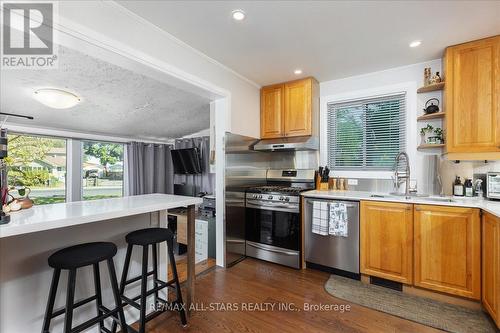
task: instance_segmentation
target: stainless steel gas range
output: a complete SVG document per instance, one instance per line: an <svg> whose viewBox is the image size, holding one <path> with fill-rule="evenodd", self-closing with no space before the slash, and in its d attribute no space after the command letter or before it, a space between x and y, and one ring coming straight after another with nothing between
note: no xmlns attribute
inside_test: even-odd
<svg viewBox="0 0 500 333"><path fill-rule="evenodd" d="M246 255L252 257L285 265L296 268L300 268L301 231L300 214L300 192L314 188L314 179L315 171L310 169L302 169L288 170L267 170L267 185L247 188L245 197L246 205Z"/></svg>

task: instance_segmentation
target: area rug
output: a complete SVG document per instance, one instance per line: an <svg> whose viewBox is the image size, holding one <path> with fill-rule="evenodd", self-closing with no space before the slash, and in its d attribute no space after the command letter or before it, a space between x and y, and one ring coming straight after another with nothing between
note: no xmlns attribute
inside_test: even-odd
<svg viewBox="0 0 500 333"><path fill-rule="evenodd" d="M333 296L353 303L419 323L439 329L454 333L487 332L497 332L496 328L486 314L479 310L470 309L466 307L449 304L422 297L405 294L401 292L374 285L363 283L359 281L335 275L331 275L325 286L325 290Z"/></svg>

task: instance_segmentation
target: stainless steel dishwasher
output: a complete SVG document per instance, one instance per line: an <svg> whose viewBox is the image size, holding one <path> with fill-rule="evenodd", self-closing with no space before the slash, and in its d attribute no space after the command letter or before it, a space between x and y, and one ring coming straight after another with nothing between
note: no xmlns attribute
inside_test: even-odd
<svg viewBox="0 0 500 333"><path fill-rule="evenodd" d="M304 201L304 215L305 219L304 223L305 233L305 258L309 266L319 265L342 274L343 273L359 275L360 271L359 266L359 202L355 201L329 200L307 197ZM312 233L311 229L312 225L313 201L316 201L345 203L347 208L348 222L348 237L344 237L328 235L324 236Z"/></svg>

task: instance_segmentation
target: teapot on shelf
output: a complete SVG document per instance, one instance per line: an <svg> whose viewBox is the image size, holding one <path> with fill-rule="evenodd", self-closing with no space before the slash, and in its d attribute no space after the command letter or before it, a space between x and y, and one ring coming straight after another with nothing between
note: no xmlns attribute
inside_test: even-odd
<svg viewBox="0 0 500 333"><path fill-rule="evenodd" d="M439 104L439 100L436 98L431 98L425 103L425 107L423 110L425 114L431 114L436 113L440 111ZM437 103L438 104L434 104L433 101L436 101ZM430 102L430 106L429 104Z"/></svg>

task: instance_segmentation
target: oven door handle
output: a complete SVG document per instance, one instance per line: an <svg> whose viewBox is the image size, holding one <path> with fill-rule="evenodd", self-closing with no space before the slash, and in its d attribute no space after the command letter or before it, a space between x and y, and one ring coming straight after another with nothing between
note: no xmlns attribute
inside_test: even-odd
<svg viewBox="0 0 500 333"><path fill-rule="evenodd" d="M282 254L293 256L297 256L298 254L297 252L293 252L284 250L280 250L275 248L268 247L265 245L249 241L246 241L247 245L263 250L277 253Z"/></svg>
<svg viewBox="0 0 500 333"><path fill-rule="evenodd" d="M299 213L299 207L298 205L294 206L292 205L284 204L280 206L264 204L260 203L258 204L247 201L246 207L249 208L267 210L273 211L277 211L293 213Z"/></svg>
<svg viewBox="0 0 500 333"><path fill-rule="evenodd" d="M266 204L262 202L260 202L256 203L256 202L251 200L247 200L247 204L249 204L255 207L263 207L282 208L288 208L292 209L294 208L298 208L299 205L297 204L295 205L283 202L278 205L278 206L274 204Z"/></svg>

